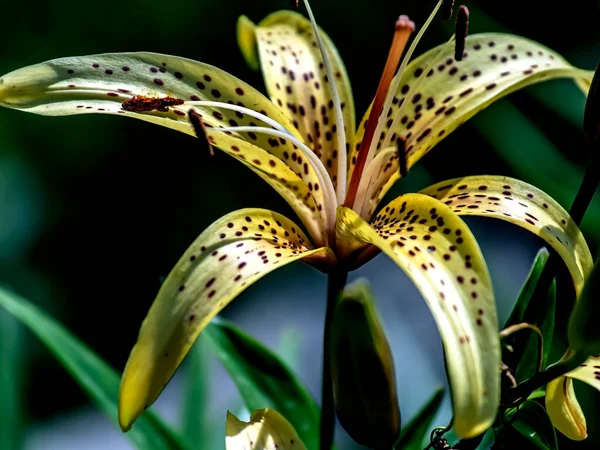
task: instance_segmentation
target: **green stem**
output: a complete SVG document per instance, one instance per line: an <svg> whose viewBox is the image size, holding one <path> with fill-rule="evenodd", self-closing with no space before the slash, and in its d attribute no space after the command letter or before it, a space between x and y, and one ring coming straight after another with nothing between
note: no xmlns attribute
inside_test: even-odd
<svg viewBox="0 0 600 450"><path fill-rule="evenodd" d="M330 450L332 446L334 438L335 422L335 412L330 362L330 345L331 325L336 307L345 286L347 278L347 271L334 271L329 274L328 285L327 305L324 329L323 348L323 362L322 387L321 408L320 431L320 450Z"/></svg>
<svg viewBox="0 0 600 450"><path fill-rule="evenodd" d="M577 368L588 358L587 354L578 353L572 352L559 361L549 366L544 370L538 373L532 377L526 380L515 388L507 392L507 402L511 403L525 397L529 396L532 392L553 380Z"/></svg>

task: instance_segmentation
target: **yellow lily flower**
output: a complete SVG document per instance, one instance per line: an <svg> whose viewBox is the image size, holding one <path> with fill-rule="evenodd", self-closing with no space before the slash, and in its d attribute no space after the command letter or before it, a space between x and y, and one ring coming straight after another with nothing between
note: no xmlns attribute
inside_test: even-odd
<svg viewBox="0 0 600 450"><path fill-rule="evenodd" d="M267 408L262 410L257 410L252 413L249 422L244 422L240 420L234 415L228 411L226 426L226 450L306 450L306 448L291 424L279 413L276 410Z"/></svg>
<svg viewBox="0 0 600 450"><path fill-rule="evenodd" d="M498 410L500 391L500 354L495 304L491 280L476 239L459 215L480 215L510 221L544 238L564 259L579 291L592 258L580 231L561 206L539 190L521 181L497 176L470 177L439 183L419 193L401 195L375 214L378 204L391 186L442 139L470 117L504 95L531 84L552 78L569 77L588 89L592 73L571 66L563 57L538 43L510 34L488 33L457 39L464 48L456 53L451 40L410 61L418 41L442 5L440 1L400 62L414 26L404 15L397 22L390 54L373 104L357 128L350 84L341 58L328 36L317 28L309 4L305 2L311 21L292 11L278 11L254 26L246 17L239 20L238 38L245 58L253 66L262 68L270 100L241 80L213 66L179 57L150 53L116 53L56 59L17 70L0 78L0 105L47 116L100 113L137 118L208 140L209 144L236 158L272 186L294 209L304 228L275 212L259 209L242 209L218 219L196 239L170 272L144 321L123 375L118 418L124 431L158 397L207 323L243 290L274 269L297 260L314 265L342 285L347 271L357 268L382 250L412 279L432 311L444 344L453 403L455 432L466 439L484 432L492 423Z"/></svg>

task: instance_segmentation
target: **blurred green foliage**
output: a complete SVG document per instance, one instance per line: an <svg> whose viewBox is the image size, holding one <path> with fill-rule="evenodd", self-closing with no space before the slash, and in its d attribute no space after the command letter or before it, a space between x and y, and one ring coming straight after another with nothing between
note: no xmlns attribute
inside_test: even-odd
<svg viewBox="0 0 600 450"><path fill-rule="evenodd" d="M232 210L244 207L266 207L292 216L289 207L264 184L245 185L256 176L220 152L211 158L192 138L147 124L102 116L44 118L2 109L0 113L0 282L43 305L115 367L122 367L160 281L190 242L213 220ZM261 76L246 68L235 43L235 22L241 13L257 21L270 12L290 6L285 0L213 0L166 2L159 0L141 0L92 2L26 0L3 4L0 38L4 44L0 73L55 57L115 51L144 50L186 56L216 65L262 88ZM571 83L556 81L515 94L487 110L445 140L396 190L456 176L490 172L519 177L542 188L568 208L582 174L585 157L581 127L584 97ZM353 84L359 118L373 96L385 58L395 18L402 12L422 24L434 1L324 0L312 2L316 17L337 44ZM547 44L581 67L593 69L600 54L600 6L597 0L582 0L557 9L544 0L517 1L487 2L466 1L472 12L471 31L510 31ZM26 408L30 422L83 403L84 397L63 371L34 341L26 342L28 365ZM597 200L583 223L584 231L594 244L600 242L600 205ZM419 47L420 52L443 41L450 30L437 22ZM583 407L600 402L598 392L580 386ZM590 428L590 438L576 448L598 448L600 431ZM45 380L54 378L52 389ZM560 438L561 448L570 448Z"/></svg>

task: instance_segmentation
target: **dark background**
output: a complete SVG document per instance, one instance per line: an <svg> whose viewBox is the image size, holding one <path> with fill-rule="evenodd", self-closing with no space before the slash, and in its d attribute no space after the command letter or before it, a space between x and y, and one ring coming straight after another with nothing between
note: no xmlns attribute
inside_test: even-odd
<svg viewBox="0 0 600 450"><path fill-rule="evenodd" d="M103 116L45 118L3 109L0 113L0 281L47 309L115 367L122 368L162 276L166 275L181 253L206 226L225 213L244 207L265 207L294 217L287 205L268 186L234 160L219 152L213 157L192 138L144 123ZM275 10L289 7L285 0L240 1L236 0L92 2L24 0L2 4L0 73L56 57L107 52L144 50L183 56L214 64L263 89L261 75L247 69L236 46L235 33L236 18L243 13L256 21ZM547 191L567 208L575 192L586 160L581 129L584 97L569 81L553 81L510 96L459 129L426 158L396 190L394 194L426 186L428 182L477 173L505 174L523 179ZM434 1L326 0L312 2L316 18L338 46L353 83L358 120L371 100L386 56L394 21L402 12L421 25L434 5ZM472 11L471 31L510 31L538 41L558 51L576 66L593 70L600 54L600 1L586 0L550 5L544 0L466 2ZM22 354L26 424L42 423L88 402L86 397L38 342L29 336ZM485 222L469 220L481 242L498 292L500 313L506 315L538 245L538 239L502 223ZM324 277L298 264L270 276L229 307L224 315L236 318L243 310L248 331L261 325L261 286L271 283L280 287L276 309L282 321L293 322L297 310L324 310ZM600 394L583 386L578 391L587 412L591 438L581 444L560 448L598 448L597 417L588 405L598 404ZM600 235L600 201L596 201L583 227L594 254ZM428 32L417 53L445 40L452 29L437 20ZM286 293L285 285L303 275L315 280L312 294L302 298ZM313 323L312 336L301 335L305 345L317 345L321 330ZM318 381L318 367L312 367L307 383ZM393 277L404 278L403 274L385 267Z"/></svg>

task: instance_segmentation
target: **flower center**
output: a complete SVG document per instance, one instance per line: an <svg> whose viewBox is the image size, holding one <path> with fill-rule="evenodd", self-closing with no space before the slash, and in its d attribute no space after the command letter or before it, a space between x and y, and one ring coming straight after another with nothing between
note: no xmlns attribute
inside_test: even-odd
<svg viewBox="0 0 600 450"><path fill-rule="evenodd" d="M384 103L391 83L407 43L415 27L413 22L406 16L400 16L396 23L394 37L391 45L386 63L378 87L368 120L363 140L361 146L362 150L359 154L344 203L348 207L353 207L362 174L367 162L367 158L371 152L368 150L373 140L379 118L384 111Z"/></svg>

